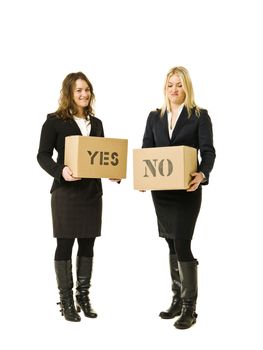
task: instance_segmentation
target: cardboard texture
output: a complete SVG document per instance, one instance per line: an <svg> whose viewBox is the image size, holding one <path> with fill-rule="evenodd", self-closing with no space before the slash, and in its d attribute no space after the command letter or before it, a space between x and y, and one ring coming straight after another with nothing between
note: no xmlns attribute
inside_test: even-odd
<svg viewBox="0 0 263 350"><path fill-rule="evenodd" d="M192 178L190 174L197 170L197 150L194 148L186 146L173 146L169 147L161 147L137 149L133 150L133 160L134 182L134 189L143 190L164 190L187 189Z"/></svg>
<svg viewBox="0 0 263 350"><path fill-rule="evenodd" d="M128 139L118 139L98 137L82 136L75 135L73 136L69 136L65 138L65 165L69 166L73 173L73 177L90 178L115 178L119 179L126 178L127 158L127 153Z"/></svg>

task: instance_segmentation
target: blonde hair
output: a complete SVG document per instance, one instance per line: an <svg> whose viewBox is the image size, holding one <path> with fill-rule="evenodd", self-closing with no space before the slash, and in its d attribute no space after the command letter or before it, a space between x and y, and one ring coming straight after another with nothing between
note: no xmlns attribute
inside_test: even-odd
<svg viewBox="0 0 263 350"><path fill-rule="evenodd" d="M84 111L86 116L90 115L94 115L94 111L93 107L95 96L93 91L93 87L91 83L86 76L86 75L81 72L71 73L66 76L62 84L62 88L60 92L60 97L58 110L56 112L59 117L63 119L72 119L74 114L77 112L77 108L73 98L73 92L75 84L78 79L84 80L88 85L91 94L90 101L88 106L84 108Z"/></svg>
<svg viewBox="0 0 263 350"><path fill-rule="evenodd" d="M170 69L166 76L166 78L164 86L164 103L161 109L161 117L163 116L166 110L171 111L171 107L170 102L167 95L167 88L169 79L174 75L178 75L181 81L183 89L186 95L184 103L188 113L188 117L192 117L191 116L193 109L195 109L195 114L200 115L200 109L196 104L194 98L194 93L191 79L189 73L187 69L181 66L177 66L179 67L174 67Z"/></svg>

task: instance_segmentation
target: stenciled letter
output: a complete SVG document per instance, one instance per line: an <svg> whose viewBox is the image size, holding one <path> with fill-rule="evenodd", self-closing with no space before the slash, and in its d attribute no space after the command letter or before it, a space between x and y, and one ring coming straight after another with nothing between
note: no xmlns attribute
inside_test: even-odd
<svg viewBox="0 0 263 350"><path fill-rule="evenodd" d="M167 176L166 174L167 177L171 175L173 171L173 165L170 159L167 159L168 167L168 171ZM162 159L159 164L158 168L159 172L162 176L165 176L164 173L164 169L162 168L164 168L163 164L165 160L166 159Z"/></svg>
<svg viewBox="0 0 263 350"><path fill-rule="evenodd" d="M91 157L91 164L94 165L94 159L99 152L97 151L96 150L92 156L92 152L91 151L87 151L88 153Z"/></svg>
<svg viewBox="0 0 263 350"><path fill-rule="evenodd" d="M111 160L111 165L116 166L118 165L119 161L118 157L118 153L117 152L113 152L111 155L112 161Z"/></svg>
<svg viewBox="0 0 263 350"><path fill-rule="evenodd" d="M149 174L148 176L147 172L147 166L153 176L154 177L156 177L156 165L157 159L153 159L152 161L147 159L146 160L142 160L146 163L145 172L145 173L143 177L149 177Z"/></svg>

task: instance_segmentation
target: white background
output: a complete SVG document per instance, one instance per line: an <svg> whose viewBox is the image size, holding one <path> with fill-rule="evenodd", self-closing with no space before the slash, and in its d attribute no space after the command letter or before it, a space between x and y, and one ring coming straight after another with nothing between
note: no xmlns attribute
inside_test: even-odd
<svg viewBox="0 0 263 350"><path fill-rule="evenodd" d="M10 1L0 5L1 64L0 68L1 84L1 256L1 341L4 349L26 348L37 349L83 347L89 349L148 349L179 348L212 349L241 348L262 349L262 246L261 242L262 182L261 128L262 110L262 14L259 1L179 1L175 0L129 1L114 0L110 1ZM96 240L94 270L91 293L92 303L99 315L96 320L84 319L78 324L67 322L60 316L56 303L58 296L53 268L55 241L52 237L49 190L53 179L39 167L36 160L40 131L47 114L56 110L62 81L67 74L82 70L93 83L96 96L96 115L103 121L106 137L129 138L128 178L119 185L103 179L104 200L102 237ZM193 251L199 262L199 277L198 322L191 330L179 331L173 327L173 320L162 320L157 316L161 310L167 308L171 300L167 247L165 241L158 237L156 220L150 194L133 191L132 183L132 148L140 148L148 112L162 105L162 89L165 76L170 67L182 65L188 68L193 81L197 103L208 110L213 122L217 158L210 182L203 192L203 202L193 242Z"/></svg>

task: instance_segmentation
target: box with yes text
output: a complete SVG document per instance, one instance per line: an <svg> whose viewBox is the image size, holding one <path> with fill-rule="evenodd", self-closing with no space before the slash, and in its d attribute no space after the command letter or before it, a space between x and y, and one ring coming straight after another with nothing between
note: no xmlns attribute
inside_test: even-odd
<svg viewBox="0 0 263 350"><path fill-rule="evenodd" d="M74 177L87 178L114 178L119 179L126 178L127 158L128 139L105 138L101 137L81 136L75 135L73 136L69 136L65 138L65 155L64 164L68 166L72 171Z"/></svg>

